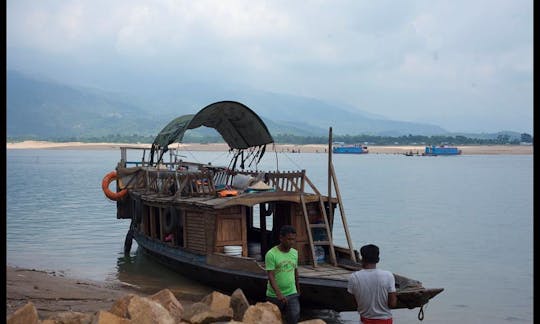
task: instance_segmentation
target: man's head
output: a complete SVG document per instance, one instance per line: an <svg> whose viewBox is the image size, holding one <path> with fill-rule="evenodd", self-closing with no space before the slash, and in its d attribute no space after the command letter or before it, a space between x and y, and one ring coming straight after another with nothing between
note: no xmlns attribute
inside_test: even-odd
<svg viewBox="0 0 540 324"><path fill-rule="evenodd" d="M282 247L286 250L290 249L295 243L296 239L296 231L294 227L289 225L286 225L280 228L280 243Z"/></svg>
<svg viewBox="0 0 540 324"><path fill-rule="evenodd" d="M379 262L379 249L376 245L370 244L364 246L360 249L360 253L362 258L362 262L365 263L369 263L374 264Z"/></svg>

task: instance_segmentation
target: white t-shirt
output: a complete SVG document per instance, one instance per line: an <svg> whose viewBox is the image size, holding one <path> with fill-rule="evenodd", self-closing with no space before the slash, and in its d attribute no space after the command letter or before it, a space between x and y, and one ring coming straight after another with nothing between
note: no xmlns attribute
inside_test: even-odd
<svg viewBox="0 0 540 324"><path fill-rule="evenodd" d="M373 319L388 319L392 317L390 309L388 306L388 293L396 291L395 284L395 278L391 272L379 269L363 269L353 273L350 277L348 283L348 292L354 295L358 305L358 311L362 317Z"/></svg>

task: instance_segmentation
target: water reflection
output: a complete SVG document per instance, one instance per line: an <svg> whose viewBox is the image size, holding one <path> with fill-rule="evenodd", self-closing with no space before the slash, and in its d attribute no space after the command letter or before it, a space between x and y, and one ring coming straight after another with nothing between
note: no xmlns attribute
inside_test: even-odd
<svg viewBox="0 0 540 324"><path fill-rule="evenodd" d="M152 294L162 289L166 288L172 291L177 298L198 301L213 290L213 289L198 282L185 277L166 267L153 259L147 255L139 247L128 256L120 255L117 260L115 279L123 283L133 286L138 290L147 294Z"/></svg>

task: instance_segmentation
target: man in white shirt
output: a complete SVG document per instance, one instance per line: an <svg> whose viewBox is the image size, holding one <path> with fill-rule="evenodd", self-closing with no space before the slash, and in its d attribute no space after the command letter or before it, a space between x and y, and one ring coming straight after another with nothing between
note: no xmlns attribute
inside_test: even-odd
<svg viewBox="0 0 540 324"><path fill-rule="evenodd" d="M395 279L392 273L388 271L377 269L376 265L379 261L379 248L375 245L369 244L362 247L360 251L362 259L362 270L352 273L348 282L348 292L354 295L358 307L358 311L360 315L361 323L366 324L392 324L392 314L390 309L396 307L397 303L397 297L395 285Z"/></svg>

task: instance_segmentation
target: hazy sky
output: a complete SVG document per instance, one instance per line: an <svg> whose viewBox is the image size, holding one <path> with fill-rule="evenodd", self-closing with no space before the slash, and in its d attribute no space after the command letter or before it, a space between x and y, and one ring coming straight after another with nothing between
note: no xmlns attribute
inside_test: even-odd
<svg viewBox="0 0 540 324"><path fill-rule="evenodd" d="M363 110L397 120L433 123L454 132L491 132L506 130L533 133L533 0L425 0L280 1L128 0L101 1L53 0L7 0L7 44L8 68L42 75L62 81L116 90L133 83L157 86L160 82L216 80L271 91L346 103Z"/></svg>

